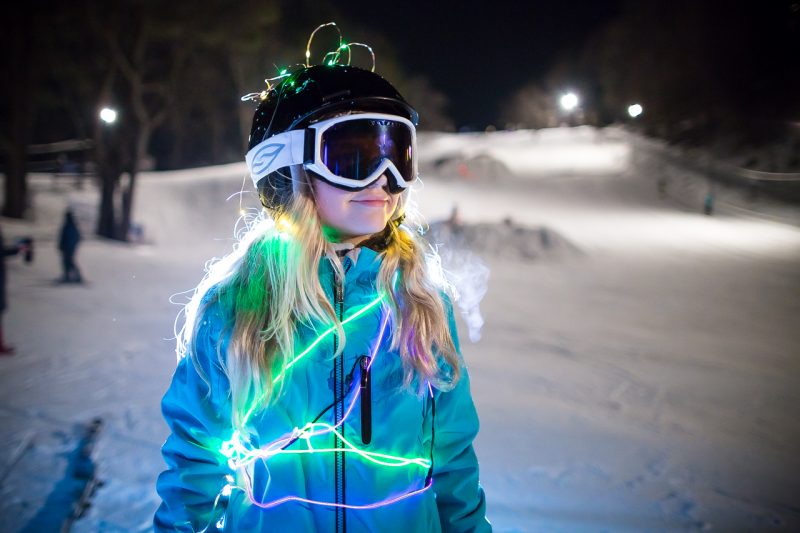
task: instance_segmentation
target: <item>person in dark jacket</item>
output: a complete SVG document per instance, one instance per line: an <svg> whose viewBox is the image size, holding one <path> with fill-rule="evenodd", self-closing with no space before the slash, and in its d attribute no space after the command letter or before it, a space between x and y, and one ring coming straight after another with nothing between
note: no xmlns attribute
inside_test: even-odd
<svg viewBox="0 0 800 533"><path fill-rule="evenodd" d="M0 262L0 355L12 355L14 352L14 348L5 344L3 334L2 315L5 311L7 306L6 293L6 280L5 257L17 255L22 249L18 246L6 248L3 237L1 228L0 231Z"/></svg>
<svg viewBox="0 0 800 533"><path fill-rule="evenodd" d="M75 255L81 239L81 235L76 223L74 216L71 210L67 210L65 214L64 221L60 232L59 245L59 249L62 256L63 274L60 281L66 283L73 282L78 283L82 282L82 276L75 262Z"/></svg>

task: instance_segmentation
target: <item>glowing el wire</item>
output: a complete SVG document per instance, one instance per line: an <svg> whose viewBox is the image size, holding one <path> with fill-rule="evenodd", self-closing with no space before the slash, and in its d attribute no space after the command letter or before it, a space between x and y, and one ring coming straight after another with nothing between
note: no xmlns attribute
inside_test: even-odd
<svg viewBox="0 0 800 533"><path fill-rule="evenodd" d="M314 347L325 339L329 335L336 330L336 326L332 326L322 333L304 350L287 364L284 370L277 375L273 380L274 384L284 377L286 371L309 353ZM342 326L354 320L380 303L385 299L385 295L380 296L343 321L341 322Z"/></svg>
<svg viewBox="0 0 800 533"><path fill-rule="evenodd" d="M312 31L307 42L304 57L304 63L297 64L304 69L311 68L311 46L316 33L322 29L330 26L335 28L338 34L338 43L335 50L327 52L323 55L321 64L331 66L339 64L340 59L343 51L347 50L347 61L346 65L351 65L352 57L352 47L356 46L365 48L369 52L372 62L371 71L375 73L376 63L376 57L374 51L369 45L362 43L344 43L341 31L335 22L330 22L320 25ZM279 69L275 68L279 71L279 75L264 80L268 88L263 91L249 93L241 97L241 101L262 101L266 99L274 87L273 82L289 77L292 75L288 68ZM289 84L294 85L293 81Z"/></svg>
<svg viewBox="0 0 800 533"><path fill-rule="evenodd" d="M431 460L423 457L412 458L367 451L358 448L345 438L343 434L330 424L324 423L309 423L300 430L299 438L306 441L307 448L290 450L275 449L274 443L264 448L254 450L248 449L238 440L234 442L228 441L224 447L223 454L230 457L229 465L234 469L243 468L257 460L268 460L280 455L345 452L355 454L370 462L388 467L401 467L415 465L426 469L430 467ZM334 433L343 443L346 448L313 448L311 438L327 433ZM325 428L321 432L315 428Z"/></svg>
<svg viewBox="0 0 800 533"><path fill-rule="evenodd" d="M322 506L355 509L371 509L388 505L419 494L432 486L432 476L427 477L424 487L366 505L341 504L304 498L297 496L289 496L265 503L255 498L249 472L245 469L256 460L262 460L268 472L266 461L279 455L341 452L355 454L368 461L381 466L394 467L415 466L430 469L433 461L423 458L409 458L367 451L357 448L337 430L349 417L360 395L360 388L356 387L348 407L340 421L335 425L317 422L306 423L302 428L295 427L290 434L285 435L265 446L255 449L244 442L239 432L235 431L230 440L224 442L220 449L232 469L242 471L246 487L234 486L232 476L220 494L227 497L232 489L243 490L254 505L263 508L269 508L291 501L295 501ZM367 48L372 60L371 72L375 71L376 59L373 49L364 43L344 43L341 32L334 21L318 26L310 35L306 46L304 62L298 66L311 68L311 45L316 33L325 27L333 26L340 37L335 51L327 52L322 58L322 65L337 65L343 52L347 50L347 66L352 62L352 46ZM323 332L308 346L288 362L280 373L273 378L274 385L284 378L288 370L311 352L315 347L336 330L336 326L332 326ZM295 86L289 68L279 69L279 75L265 80L267 90L242 96L241 100L264 101L273 89L272 82L289 77L288 84ZM344 444L344 448L313 448L312 438L332 433ZM368 372L373 364L390 316L385 312L378 335L371 352L371 358L364 372ZM386 300L387 295L383 294L341 322L342 327ZM260 395L242 419L244 426L264 399ZM284 449L302 438L306 443L307 449ZM399 272L395 272L392 282L392 289L396 290ZM216 509L219 494L211 512ZM429 392L433 395L430 383L428 383Z"/></svg>
<svg viewBox="0 0 800 533"><path fill-rule="evenodd" d="M310 351L334 331L336 330L336 326L331 326L317 337L311 344L298 355L291 360L285 367L273 380L273 385L284 377L287 371L301 359L307 355ZM380 303L387 297L383 294L354 313L340 323L343 326L359 317ZM263 394L253 402L253 404L244 416L242 425L245 425L249 419L262 402L265 394Z"/></svg>
<svg viewBox="0 0 800 533"><path fill-rule="evenodd" d="M310 48L314 37L317 32L322 29L329 26L333 26L339 34L339 42L337 46L337 50L342 44L342 36L341 32L335 22L329 22L318 26L310 35L307 45L305 53L306 62L304 67L309 68L310 66L310 59L311 53ZM324 64L324 58L323 61Z"/></svg>
<svg viewBox="0 0 800 533"><path fill-rule="evenodd" d="M350 48L354 46L359 46L367 49L370 54L372 60L372 64L371 71L374 72L376 64L376 58L373 49L369 46L363 43L349 43L345 46L347 46L348 52L348 65L352 64L351 63L351 53Z"/></svg>
<svg viewBox="0 0 800 533"><path fill-rule="evenodd" d="M290 501L296 501L315 505L353 509L373 509L389 505L416 495L421 493L430 488L433 482L432 477L422 488L390 498L369 504L360 505L344 504L315 500L294 496L288 496L265 504L250 498L251 503L261 508L269 508L277 506Z"/></svg>
<svg viewBox="0 0 800 533"><path fill-rule="evenodd" d="M228 464L234 470L242 471L246 487L227 485L226 488L237 488L244 491L251 502L261 508L269 508L291 501L297 501L329 507L344 507L354 509L369 509L384 506L418 494L429 488L433 482L429 479L422 488L369 504L359 505L340 504L292 496L287 496L271 502L264 502L255 497L251 480L246 468L257 460L261 460L267 469L266 461L280 455L290 455L332 453L340 452L354 454L371 463L387 467L402 467L415 466L428 470L431 466L431 459L419 457L402 457L359 449L336 429L349 417L360 394L360 388L356 388L347 410L339 423L335 425L318 422L307 423L301 428L295 428L290 435L282 437L259 449L251 449L243 443L238 432L221 446L221 453L229 459ZM330 433L336 435L344 445L344 448L313 448L312 438ZM383 315L379 332L372 347L370 361L365 371L369 371L376 358L388 322L389 314L387 310ZM349 317L347 321L352 320L385 298L382 296ZM301 438L306 444L306 449L283 449Z"/></svg>
<svg viewBox="0 0 800 533"><path fill-rule="evenodd" d="M387 311L383 317L377 338L372 347L370 355L370 361L365 371L369 371L376 358L376 355L385 331L389 316ZM291 435L283 437L277 441L273 442L272 446L283 446L299 437L301 430L295 428ZM385 297L383 296L366 305L364 308L363 308L346 319L342 324L343 325L353 320L381 301ZM344 415L340 421L334 428L340 426L347 418L354 407L357 399L360 395L360 389L357 389ZM248 412L244 419L244 425L252 414L257 405L256 403ZM293 364L301 357L299 356L292 361ZM310 347L312 347L320 340L319 339ZM324 434L325 432L315 434L315 435ZM309 350L307 349L304 354Z"/></svg>

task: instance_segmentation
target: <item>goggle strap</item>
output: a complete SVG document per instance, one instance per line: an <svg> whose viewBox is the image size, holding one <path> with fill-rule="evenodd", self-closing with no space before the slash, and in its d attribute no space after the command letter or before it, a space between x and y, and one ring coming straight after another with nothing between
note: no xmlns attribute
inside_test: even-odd
<svg viewBox="0 0 800 533"><path fill-rule="evenodd" d="M316 142L316 130L312 128L305 128L304 149L304 163L313 163L315 158Z"/></svg>
<svg viewBox="0 0 800 533"><path fill-rule="evenodd" d="M246 155L245 159L253 182L256 187L261 178L281 168L304 163L308 143L306 143L307 130L291 130L270 137L252 148ZM311 144L312 156L313 159L313 140Z"/></svg>
<svg viewBox="0 0 800 533"><path fill-rule="evenodd" d="M377 114L366 114L358 117L350 116L332 118L301 130L292 130L275 135L263 141L248 151L245 158L254 186L265 176L282 168L300 164L339 185L355 189L362 188L373 182L386 170L390 170L393 175L398 186L404 189L407 185L395 165L389 159L385 160L381 166L373 172L373 180L353 180L334 176L326 169L320 168L316 161L316 140L318 127L324 127L340 122L352 120L380 118L384 119L397 120L397 118L389 115ZM413 125L408 126L413 130Z"/></svg>

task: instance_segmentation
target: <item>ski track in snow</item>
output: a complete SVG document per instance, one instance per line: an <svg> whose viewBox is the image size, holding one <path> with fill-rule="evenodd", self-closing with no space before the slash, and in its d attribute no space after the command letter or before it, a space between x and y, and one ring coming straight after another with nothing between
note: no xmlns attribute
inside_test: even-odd
<svg viewBox="0 0 800 533"><path fill-rule="evenodd" d="M745 216L734 209L735 193L720 192L720 211L712 217L702 216L702 178L681 174L641 151L623 131L580 128L479 135L421 134L423 183L417 185L419 205L430 221L446 218L456 203L464 223L497 223L509 216L515 225L547 229L567 241L528 260L513 254L480 254L490 269L489 289L481 307L485 321L480 342L471 345L463 322L459 331L482 424L476 444L490 517L497 532L796 530L800 528L799 425L797 417L800 290L800 230L793 226ZM33 265L8 260L10 308L5 317L6 336L19 348L16 356L0 360L3 382L0 392L1 445L6 459L32 433L32 442L3 480L0 516L21 528L39 511L66 467L66 457L76 444L75 427L99 416L106 421L93 455L103 481L86 516L75 524L73 531L148 531L156 505L155 478L164 467L158 450L168 432L158 406L175 364L173 322L179 307L168 302L170 295L193 288L202 276L204 261L229 251L240 199L224 200L241 189L245 166L239 164L141 176L136 211L151 244L130 246L88 238L79 249L78 261L90 283L84 287L53 285L60 269L54 239L66 203L76 207L85 236L89 231L97 193L53 184L49 177L32 177L36 222L3 221L4 236L34 235L38 245ZM655 179L664 173L674 177L669 197L659 198ZM257 206L255 195L245 194L244 207Z"/></svg>

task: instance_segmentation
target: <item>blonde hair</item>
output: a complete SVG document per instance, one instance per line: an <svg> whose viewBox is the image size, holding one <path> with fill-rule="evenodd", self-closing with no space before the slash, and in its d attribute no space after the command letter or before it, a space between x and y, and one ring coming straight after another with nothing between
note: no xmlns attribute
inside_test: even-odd
<svg viewBox="0 0 800 533"><path fill-rule="evenodd" d="M263 212L249 228L231 254L211 266L185 310L185 324L178 336L178 357L190 356L200 374L205 376L196 355L197 332L209 305L217 301L227 319L224 326L231 333L226 354L216 345L218 362L229 380L233 426L242 431L250 412L266 406L277 396L290 371L287 365L294 353L298 325L333 324L340 340L346 339L342 325L321 286L318 273L319 260L327 256L338 275L343 276L343 265L323 233L308 175L300 166L291 172L295 182L291 204L281 211ZM390 222L384 230L386 245L377 278L377 291L386 294L391 316L391 350L399 350L404 371L404 386L408 388L415 382L419 395L429 384L441 389L448 389L458 380L460 373L459 357L449 329L448 311L442 295L454 292L442 272L436 251L422 238L421 233L408 227L421 220L404 193L392 219L404 214L404 225ZM336 356L345 346L341 341ZM278 375L285 377L274 384Z"/></svg>

